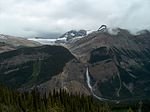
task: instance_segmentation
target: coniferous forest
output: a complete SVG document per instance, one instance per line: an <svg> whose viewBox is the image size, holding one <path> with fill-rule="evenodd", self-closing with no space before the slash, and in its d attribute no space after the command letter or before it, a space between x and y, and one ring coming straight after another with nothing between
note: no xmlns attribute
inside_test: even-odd
<svg viewBox="0 0 150 112"><path fill-rule="evenodd" d="M63 89L58 92L54 90L53 92L48 95L45 95L41 96L39 92L36 89L31 91L32 92L25 92L21 93L10 89L1 85L0 88L0 112L138 112L140 111L145 112L149 112L150 108L150 103L145 101L146 102L142 101L128 104L116 104L108 102L101 102L97 100L91 96L78 95L74 95L66 93Z"/></svg>

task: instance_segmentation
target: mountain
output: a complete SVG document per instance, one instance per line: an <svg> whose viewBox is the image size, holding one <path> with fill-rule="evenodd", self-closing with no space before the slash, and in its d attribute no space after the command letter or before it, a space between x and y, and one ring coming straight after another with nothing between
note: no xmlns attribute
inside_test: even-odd
<svg viewBox="0 0 150 112"><path fill-rule="evenodd" d="M60 37L58 38L64 40L64 42L66 42L73 39L77 38L81 38L87 35L87 31L85 30L78 30L80 31L74 30L70 30L72 31L69 31L64 34Z"/></svg>
<svg viewBox="0 0 150 112"><path fill-rule="evenodd" d="M0 34L0 53L7 51L13 50L21 47L33 47L41 45L40 44L36 42L27 40L27 39L19 37L12 36Z"/></svg>
<svg viewBox="0 0 150 112"><path fill-rule="evenodd" d="M89 31L85 30L78 30L80 31L74 30L70 30L72 31L69 31L65 33L61 36L57 38L48 38L38 37L32 38L28 38L28 40L32 40L33 41L38 42L45 45L59 45L62 44L60 45L65 44L70 44L80 39L81 38L85 37L87 35L93 31L87 30Z"/></svg>
<svg viewBox="0 0 150 112"><path fill-rule="evenodd" d="M84 76L85 69L83 69L84 65L77 60L72 54L70 51L65 48L60 46L56 46L42 45L38 43L33 41L15 37L9 35L9 39L5 34L3 41L5 40L4 46L5 45L6 47L6 45L13 49L11 49L3 51L1 49L0 58L0 83L12 88L17 89L21 91L27 91L34 88L38 88L42 94L43 93L48 92L54 89L57 89L64 88L66 91L76 93L76 92L86 94L90 94L90 93L85 84L86 82ZM32 44L33 42L33 46L29 46L30 42ZM14 46L16 45L16 42L18 46ZM24 43L27 42L27 44ZM35 47L34 45L35 42Z"/></svg>
<svg viewBox="0 0 150 112"><path fill-rule="evenodd" d="M131 34L128 30L122 29L119 28L110 30L111 29L104 28L103 30L99 30L94 32L83 38L77 41L72 44L68 45L68 47L73 54L83 63L87 65L89 69L90 83L92 85L90 85L95 96L101 98L112 100L122 100L143 99L141 98L149 99L150 97L149 93L150 91L150 32L146 30L140 32L135 35Z"/></svg>
<svg viewBox="0 0 150 112"><path fill-rule="evenodd" d="M0 54L0 80L1 84L7 85L7 86L15 89L24 88L31 88L49 80L54 76L62 72L64 67L66 64L68 62L73 59L74 59L74 56L66 49L62 47L56 46L40 46L38 47L30 47L20 48L16 50L8 51L10 52L5 52Z"/></svg>
<svg viewBox="0 0 150 112"><path fill-rule="evenodd" d="M27 47L19 48L15 50L7 52L0 53L0 82L8 86L22 91L29 90L33 88L37 88L42 94L51 92L49 91L64 89L66 92L74 94L81 93L79 94L91 95L100 100L118 102L131 100L146 99L150 98L149 91L150 93L150 32L146 30L141 31L136 34L131 34L128 30L119 28L111 29L104 25L96 31L84 36L84 37L70 43L65 43L63 48L58 42L58 46L50 46L46 45L35 47ZM69 34L73 35L72 32ZM64 36L61 37L64 38Z"/></svg>

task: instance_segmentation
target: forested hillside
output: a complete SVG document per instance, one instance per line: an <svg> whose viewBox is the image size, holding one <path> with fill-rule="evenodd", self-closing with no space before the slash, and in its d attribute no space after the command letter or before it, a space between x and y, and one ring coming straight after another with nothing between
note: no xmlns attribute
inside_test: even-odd
<svg viewBox="0 0 150 112"><path fill-rule="evenodd" d="M21 93L10 89L3 86L0 86L0 112L138 112L139 108L140 110L141 108L142 112L148 112L150 108L149 109L150 105L147 101L147 103L142 103L142 101L141 101L137 103L126 104L124 103L120 104L116 104L108 102L108 103L101 102L97 100L90 96L79 95L79 94L74 95L66 93L64 90L60 90L59 92L54 91L48 95L40 96L39 92L37 90L33 90L32 92Z"/></svg>

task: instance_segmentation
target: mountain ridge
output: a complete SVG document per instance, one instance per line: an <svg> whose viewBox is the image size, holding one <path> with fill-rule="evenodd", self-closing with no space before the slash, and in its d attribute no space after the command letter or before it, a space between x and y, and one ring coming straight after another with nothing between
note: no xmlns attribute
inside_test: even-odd
<svg viewBox="0 0 150 112"><path fill-rule="evenodd" d="M68 93L79 93L87 95L92 95L87 83L86 74L86 69L88 66L89 70L90 84L93 89L93 93L98 97L106 98L112 100L118 100L116 101L131 99L135 100L136 99L149 99L150 85L149 81L150 79L149 75L150 73L149 69L150 61L150 32L145 30L135 35L131 34L128 30L116 28L114 32L112 32L106 27L102 27L97 31L95 31L89 34L84 37L72 42L73 43L57 44L57 45L66 47L67 52L72 56L71 60L65 62L65 65L62 67L58 67L62 71L53 75L50 79L39 82L36 86L32 85L30 89L36 87L40 90L42 94L50 92L54 89L58 90L61 88L65 89ZM44 61L47 57L51 60L50 55L45 55L42 54L43 50L47 54L51 51L45 49L42 45L38 47L42 49L37 51L37 57L35 56L34 52L36 51L35 48L22 48L22 55L17 54L19 58L12 56L16 59L22 59L21 62L29 59L31 60L37 58L32 65L29 67L32 72L30 73L31 77L23 87L27 87L34 82L35 78L40 71L41 67L41 62L38 57L44 56ZM18 71L18 69L16 68L12 70L6 70L4 73L8 74L12 72ZM13 62L8 59L4 62L9 62L9 65L17 63L17 61ZM56 60L57 52L54 57L55 61L61 64L61 60ZM26 55L24 55L26 49L33 49L28 51ZM58 64L54 63L49 67L54 66L58 66ZM10 56L9 51L4 55ZM1 60L1 66L4 61ZM33 55L29 55L28 52L32 54ZM1 59L3 56L0 54ZM61 59L62 59L61 55L66 55L60 54ZM53 46L47 46L48 48ZM6 68L8 64L5 64ZM22 66L19 63L18 66ZM46 69L45 72L50 69ZM19 89L25 89L20 87ZM0 76L5 76L4 74Z"/></svg>

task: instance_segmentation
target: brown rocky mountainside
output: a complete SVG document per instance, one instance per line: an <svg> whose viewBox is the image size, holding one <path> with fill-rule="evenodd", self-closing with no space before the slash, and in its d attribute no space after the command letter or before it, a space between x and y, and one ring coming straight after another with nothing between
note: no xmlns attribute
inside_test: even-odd
<svg viewBox="0 0 150 112"><path fill-rule="evenodd" d="M103 30L96 31L79 40L78 40L73 43L66 45L67 47L76 58L73 60L67 63L63 70L63 72L55 76L50 80L46 82L39 85L39 90L42 91L47 92L54 89L58 89L62 88L69 92L74 93L92 94L97 98L101 100L118 101L124 101L133 99L148 99L150 98L149 94L150 90L150 43L150 32L145 30L145 31L140 32L136 35L132 35L129 31L122 29L117 29L116 28L114 32L110 32L107 28ZM87 82L86 72L87 67L89 68L90 86Z"/></svg>
<svg viewBox="0 0 150 112"><path fill-rule="evenodd" d="M24 38L12 36L0 34L0 53L12 50L14 50L21 47L33 47L41 45L40 44L36 42L30 41Z"/></svg>
<svg viewBox="0 0 150 112"><path fill-rule="evenodd" d="M81 39L72 44L68 45L68 47L73 54L83 63L89 66L89 70L91 81L91 85L93 89L94 94L100 97L102 97L108 99L119 99L117 100L125 99L123 100L138 98L150 98L149 91L150 93L150 32L146 30L144 30L135 35L133 35L128 31L120 28L116 29L115 28L113 32L108 31L110 30L106 28L105 29L97 31L96 31Z"/></svg>
<svg viewBox="0 0 150 112"><path fill-rule="evenodd" d="M149 91L150 93L150 31L144 30L135 35L132 34L128 31L120 28L111 30L111 31L105 27L104 29L100 29L72 43L66 44L67 49L63 47L59 46L42 46L30 48L20 48L14 51L6 52L0 54L0 82L6 85L11 86L17 89L22 90L28 90L34 87L37 87L41 93L48 92L54 89L58 90L62 88L71 93L79 93L89 95L93 94L96 98L104 100L111 100L115 101L137 99L150 99Z"/></svg>

